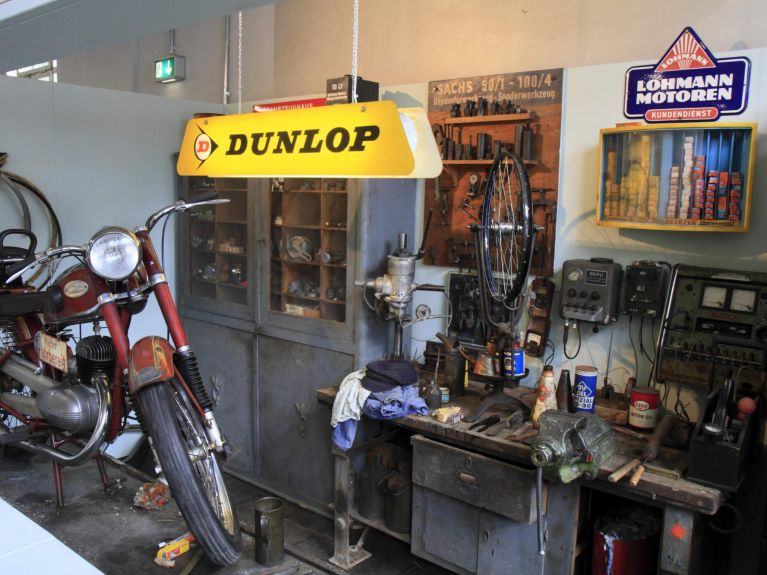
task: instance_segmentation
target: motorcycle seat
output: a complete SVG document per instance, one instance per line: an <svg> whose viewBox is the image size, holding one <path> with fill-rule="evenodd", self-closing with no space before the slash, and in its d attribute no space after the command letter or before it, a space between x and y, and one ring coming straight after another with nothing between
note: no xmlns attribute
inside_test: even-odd
<svg viewBox="0 0 767 575"><path fill-rule="evenodd" d="M19 229L8 229L0 232L0 285L5 285L7 277L11 276L13 267L34 261L34 252L37 242L36 236L30 231ZM6 238L22 237L26 239L28 243L26 247L22 247L10 245L6 245Z"/></svg>
<svg viewBox="0 0 767 575"><path fill-rule="evenodd" d="M4 293L0 292L0 318L9 318L43 311L46 303L47 296L47 292L17 293L8 292Z"/></svg>

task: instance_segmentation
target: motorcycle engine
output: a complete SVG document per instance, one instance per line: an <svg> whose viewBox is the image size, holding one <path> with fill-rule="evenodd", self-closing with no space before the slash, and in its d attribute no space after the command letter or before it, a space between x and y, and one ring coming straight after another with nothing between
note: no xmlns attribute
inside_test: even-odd
<svg viewBox="0 0 767 575"><path fill-rule="evenodd" d="M95 335L83 338L78 341L75 354L76 358L77 371L79 379L83 384L90 384L94 375L99 372L104 373L109 379L113 376L116 357L116 352L111 338L103 336Z"/></svg>

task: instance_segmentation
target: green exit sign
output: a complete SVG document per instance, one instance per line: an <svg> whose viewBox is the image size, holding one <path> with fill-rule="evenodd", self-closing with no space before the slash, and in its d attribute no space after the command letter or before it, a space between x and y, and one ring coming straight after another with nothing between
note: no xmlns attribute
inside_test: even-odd
<svg viewBox="0 0 767 575"><path fill-rule="evenodd" d="M163 83L179 81L185 79L185 57L174 55L154 62L154 80Z"/></svg>

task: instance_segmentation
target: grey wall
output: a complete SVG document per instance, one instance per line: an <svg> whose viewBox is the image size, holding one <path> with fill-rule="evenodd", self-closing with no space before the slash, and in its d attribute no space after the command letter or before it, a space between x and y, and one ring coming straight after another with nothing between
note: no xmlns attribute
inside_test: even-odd
<svg viewBox="0 0 767 575"><path fill-rule="evenodd" d="M365 0L360 3L359 74L385 86L512 71L581 66L658 58L685 25L692 25L714 52L767 46L763 0L646 0L642 2L591 0L417 0ZM353 0L281 0L275 4L244 11L243 74L243 101L281 98L324 92L326 79L351 72ZM208 101L222 102L224 19L219 19L176 30L178 53L188 57L188 80L176 85L154 84L151 79L151 61L168 53L168 34L156 35L109 50L61 59L60 81L110 87ZM236 26L232 26L232 80L236 77ZM131 77L136 77L136 84L123 88Z"/></svg>
<svg viewBox="0 0 767 575"><path fill-rule="evenodd" d="M186 121L196 112L221 112L221 106L115 91L0 77L0 109L4 110L0 130L0 151L9 152L9 161L4 168L29 179L42 189L54 206L62 225L65 244L81 244L104 225L118 225L132 228L143 223L148 214L175 200L175 166L172 156L178 150ZM133 339L149 333L165 333L165 328L158 320L157 310L153 306L136 318L130 334ZM21 226L20 213L8 191L0 188L0 229ZM175 246L173 228L169 225L166 240L166 266L171 283L174 278L174 259ZM48 241L47 223L36 209L33 215L34 229L43 245ZM159 247L159 227L153 235Z"/></svg>

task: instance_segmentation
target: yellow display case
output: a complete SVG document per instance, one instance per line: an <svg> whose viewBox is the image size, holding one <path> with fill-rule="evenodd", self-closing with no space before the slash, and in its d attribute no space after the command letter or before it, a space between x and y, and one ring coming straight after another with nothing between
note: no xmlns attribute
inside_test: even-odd
<svg viewBox="0 0 767 575"><path fill-rule="evenodd" d="M750 203L756 148L756 123L677 123L661 125L635 125L600 130L600 146L599 187L596 215L598 225L625 228L680 231L744 232L748 230Z"/></svg>

